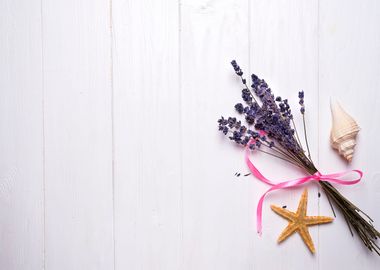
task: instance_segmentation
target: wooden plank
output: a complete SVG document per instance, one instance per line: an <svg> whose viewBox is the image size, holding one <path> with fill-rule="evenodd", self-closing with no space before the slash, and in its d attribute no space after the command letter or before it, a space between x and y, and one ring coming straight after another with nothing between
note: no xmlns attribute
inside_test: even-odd
<svg viewBox="0 0 380 270"><path fill-rule="evenodd" d="M43 123L42 100L43 91L42 87L41 26L40 1L18 1L0 1L0 8L0 131L0 264L2 269L42 269L43 263Z"/></svg>
<svg viewBox="0 0 380 270"><path fill-rule="evenodd" d="M70 0L68 1L44 1L42 6L43 14L45 111L46 185L46 230L45 234L46 248L46 269L113 269L114 262L113 245L113 208L112 185L112 150L110 62L109 2L105 0L93 0L81 1Z"/></svg>
<svg viewBox="0 0 380 270"><path fill-rule="evenodd" d="M113 0L114 102L115 158L115 205L116 269L180 269L182 248L181 209L181 140L179 66L178 50L179 46L179 22L178 1L174 0L155 1L151 0L137 1Z"/></svg>
<svg viewBox="0 0 380 270"><path fill-rule="evenodd" d="M251 25L250 32L250 66L252 72L265 79L275 93L289 100L300 136L303 140L302 118L299 112L298 91L305 90L306 118L309 144L313 160L318 165L318 38L317 34L318 24L318 1L276 1L251 1L250 10ZM277 191L268 196L264 204L263 215L263 234L261 238L255 237L253 258L255 269L302 269L306 266L310 269L317 269L319 252L318 243L318 227L313 227L309 229L318 253L313 256L298 235L294 235L281 244L277 244L277 238L288 222L270 210L269 204L286 205L288 210L296 210L302 191L305 186L294 189ZM258 155L257 162L265 175L272 179L281 181L306 175L305 173L287 164L283 165L272 158L264 159ZM318 185L311 183L306 185L309 192L308 215L318 215ZM254 191L252 191L254 198L258 198L269 187L256 182ZM329 225L324 225L320 230L326 230Z"/></svg>
<svg viewBox="0 0 380 270"><path fill-rule="evenodd" d="M320 107L320 164L323 171L328 172L340 171L357 168L364 171L364 177L360 184L348 187L337 187L343 194L375 220L375 226L380 229L380 214L378 207L380 200L380 173L377 155L380 149L377 143L380 130L378 123L380 116L379 104L380 96L378 89L380 82L380 3L376 1L347 1L343 7L340 1L330 1L320 0L320 7ZM320 234L320 269L332 268L349 269L378 269L380 265L378 256L367 251L357 236L352 238L342 215L339 213L332 227ZM353 161L349 166L330 146L329 139L331 125L330 106L330 96L340 101L342 105L358 122L361 127ZM328 209L328 203L322 197L321 204L321 209Z"/></svg>
<svg viewBox="0 0 380 270"><path fill-rule="evenodd" d="M256 198L252 197L254 184L251 178L241 176L239 179L233 175L237 172L246 173L247 170L243 160L243 150L234 145L217 130L217 119L221 116L235 115L233 107L240 99L241 85L230 64L231 60L235 58L248 72L248 2L227 0L219 1L197 1L183 0L181 7L181 70L182 98L181 96L183 147L183 213L184 269L252 269L253 261L252 255L255 232L253 223Z"/></svg>

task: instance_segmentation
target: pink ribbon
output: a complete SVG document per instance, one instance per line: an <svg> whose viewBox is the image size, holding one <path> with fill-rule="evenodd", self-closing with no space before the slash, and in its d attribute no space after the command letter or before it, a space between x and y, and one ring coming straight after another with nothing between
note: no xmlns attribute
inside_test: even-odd
<svg viewBox="0 0 380 270"><path fill-rule="evenodd" d="M250 151L249 147L255 140L251 140L247 145L245 153L245 160L247 164L249 169L256 178L272 187L265 192L261 197L258 203L257 208L257 230L260 235L262 231L262 211L264 199L266 195L270 192L275 190L280 189L288 188L298 186L313 180L318 181L326 181L331 183L335 183L343 185L353 185L359 182L363 176L363 172L359 170L354 170L324 175L319 172L317 172L313 175L287 181L276 183L268 179L254 166L249 157ZM354 180L343 180L337 179L353 172L358 174L360 176Z"/></svg>

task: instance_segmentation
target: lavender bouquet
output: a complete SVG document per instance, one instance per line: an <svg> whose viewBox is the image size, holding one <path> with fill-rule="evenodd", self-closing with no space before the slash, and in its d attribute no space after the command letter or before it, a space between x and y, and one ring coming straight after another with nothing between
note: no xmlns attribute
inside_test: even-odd
<svg viewBox="0 0 380 270"><path fill-rule="evenodd" d="M239 76L244 87L242 91L242 97L244 104L238 102L235 106L235 110L244 117L247 125L243 125L241 121L233 117L224 118L223 116L218 120L219 130L231 140L240 145L253 151L258 151L286 161L300 168L310 175L315 175L318 171L311 158L307 137L305 118L305 114L304 91L298 93L300 107L303 123L303 134L306 148L301 144L300 135L293 119L293 115L287 99L283 99L279 96L275 97L268 85L264 80L253 74L251 76L251 87L247 86L247 81L243 76L243 72L234 59L231 63L234 69L235 73ZM375 241L380 235L372 224L372 219L347 199L329 182L322 180L318 182L324 191L333 211L334 216L336 216L333 205L339 209L346 221L352 236L356 233L361 239L364 244L370 251L375 251L380 257L380 248Z"/></svg>

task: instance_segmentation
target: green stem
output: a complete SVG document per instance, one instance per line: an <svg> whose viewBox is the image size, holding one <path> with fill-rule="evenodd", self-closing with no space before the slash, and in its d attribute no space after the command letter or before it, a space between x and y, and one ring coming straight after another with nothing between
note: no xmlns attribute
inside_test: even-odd
<svg viewBox="0 0 380 270"><path fill-rule="evenodd" d="M292 121L296 136L298 142L301 148L302 150L303 148L300 140L296 126L292 117L291 121Z"/></svg>
<svg viewBox="0 0 380 270"><path fill-rule="evenodd" d="M302 114L303 116L303 120L304 134L306 145L308 153L308 156L311 162L312 162L311 155L310 156L310 151L308 142L307 135L306 127L305 118L304 114Z"/></svg>

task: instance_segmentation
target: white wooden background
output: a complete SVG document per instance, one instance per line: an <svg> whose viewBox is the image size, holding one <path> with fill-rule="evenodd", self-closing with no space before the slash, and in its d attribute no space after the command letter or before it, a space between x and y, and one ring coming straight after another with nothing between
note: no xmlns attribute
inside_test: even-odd
<svg viewBox="0 0 380 270"><path fill-rule="evenodd" d="M333 224L310 228L318 252L312 256L296 234L278 246L276 239L287 222L269 210L269 204L287 205L289 210L296 207L303 188L274 193L268 196L264 208L264 231L261 239L256 233L255 209L258 198L268 187L251 177L234 177L235 172L247 173L242 151L230 143L217 132L216 120L222 114L226 116L234 114L233 105L240 100L240 84L228 62L235 58L247 73L254 72L266 79L276 93L289 98L296 112L298 90L305 90L312 156L323 173L355 168L365 170L364 182L352 187L338 187L342 192L369 213L380 229L380 176L378 135L380 131L380 4L378 0L348 1L326 0L160 0L0 0L0 269L64 269L196 270L225 269L380 269L380 258L368 252L356 237L352 239L342 217L338 216ZM329 101L332 95L357 119L362 128L353 163L349 167L330 149L328 138L331 123ZM282 163L258 155L258 165L268 177L280 180L301 175ZM309 214L332 215L324 194L318 200L318 185L309 183Z"/></svg>

